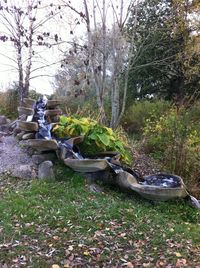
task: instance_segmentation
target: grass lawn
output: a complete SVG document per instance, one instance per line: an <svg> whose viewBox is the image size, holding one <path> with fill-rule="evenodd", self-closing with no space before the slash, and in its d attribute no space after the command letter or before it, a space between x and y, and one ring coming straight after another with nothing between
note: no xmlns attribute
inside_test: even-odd
<svg viewBox="0 0 200 268"><path fill-rule="evenodd" d="M200 211L191 207L182 200L178 201L153 204L133 194L129 195L107 187L103 193L91 193L85 185L84 179L60 165L57 169L57 182L33 180L35 181L28 181L0 178L0 267L25 267L46 268L51 267L55 268L62 267L179 267L200 267Z"/></svg>

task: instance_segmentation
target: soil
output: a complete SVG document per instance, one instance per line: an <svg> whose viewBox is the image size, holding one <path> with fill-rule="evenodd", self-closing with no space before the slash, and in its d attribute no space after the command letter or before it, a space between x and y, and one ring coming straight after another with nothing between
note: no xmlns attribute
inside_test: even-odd
<svg viewBox="0 0 200 268"><path fill-rule="evenodd" d="M3 174L8 173L21 165L28 164L32 163L31 157L28 155L26 151L19 146L18 142L15 137L11 135L12 136L5 136L1 137L0 142L0 175Z"/></svg>

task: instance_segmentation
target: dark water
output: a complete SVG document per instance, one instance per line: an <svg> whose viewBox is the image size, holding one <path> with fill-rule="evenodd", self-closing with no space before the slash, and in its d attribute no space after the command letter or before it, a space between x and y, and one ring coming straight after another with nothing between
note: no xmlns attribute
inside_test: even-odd
<svg viewBox="0 0 200 268"><path fill-rule="evenodd" d="M159 187L173 188L180 187L181 185L181 179L177 176L173 175L161 174L156 174L154 175L144 176L142 180L139 181L140 184L144 185L161 186Z"/></svg>

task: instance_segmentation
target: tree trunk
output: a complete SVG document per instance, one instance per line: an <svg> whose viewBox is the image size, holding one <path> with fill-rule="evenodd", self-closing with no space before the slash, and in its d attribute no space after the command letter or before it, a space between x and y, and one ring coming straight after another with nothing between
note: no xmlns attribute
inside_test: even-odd
<svg viewBox="0 0 200 268"><path fill-rule="evenodd" d="M94 83L96 92L96 98L97 104L99 111L99 120L101 123L105 123L106 120L104 106L104 87L105 85L102 86L101 82L99 81L98 76L96 72L95 64L94 60L95 54L95 50L91 33L90 18L88 9L87 2L88 1L84 0L84 4L86 20L87 27L88 41L88 49L89 61L91 65L93 75L94 79Z"/></svg>

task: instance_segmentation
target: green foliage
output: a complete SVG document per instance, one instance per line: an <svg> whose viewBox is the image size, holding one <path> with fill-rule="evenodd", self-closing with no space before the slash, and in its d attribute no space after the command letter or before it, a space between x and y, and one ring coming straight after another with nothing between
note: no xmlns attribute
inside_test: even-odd
<svg viewBox="0 0 200 268"><path fill-rule="evenodd" d="M123 126L129 134L132 134L141 135L147 119L151 117L155 118L154 119L158 118L162 115L167 111L168 111L170 107L170 103L166 101L159 100L155 101L150 101L146 100L144 101L140 101L136 102L128 108L123 118L122 123Z"/></svg>
<svg viewBox="0 0 200 268"><path fill-rule="evenodd" d="M33 99L37 101L42 95L42 94L37 92L34 90L29 90L29 98Z"/></svg>
<svg viewBox="0 0 200 268"><path fill-rule="evenodd" d="M195 27L195 22L190 22L188 14L193 4L186 1L156 0L140 1L137 13L134 9L127 24L127 30L131 38L133 31L136 31L134 40L135 44L136 54L133 58L132 66L130 70L128 92L129 97L128 99L129 105L133 98L145 98L150 94L172 100L176 97L180 101L188 94L192 94L199 89L199 56L198 39L191 34ZM137 26L135 30L135 22Z"/></svg>
<svg viewBox="0 0 200 268"><path fill-rule="evenodd" d="M167 170L174 173L184 177L184 182L185 180L191 187L193 183L200 183L199 176L200 178L200 128L198 123L199 119L197 120L193 117L194 113L194 106L191 110L183 108L177 110L176 108L172 108L168 114L157 119L147 119L145 128L144 129L144 134L148 151L152 153L157 158L161 160ZM200 106L196 106L196 111L200 112Z"/></svg>
<svg viewBox="0 0 200 268"><path fill-rule="evenodd" d="M127 144L124 139L122 139L118 133L114 133L112 129L107 127L100 124L95 120L89 118L81 117L80 118L76 117L69 117L61 116L59 125L54 127L53 131L57 137L63 138L70 137L74 137L82 135L84 136L84 141L80 146L81 152L85 155L93 155L99 152L108 151L118 151L121 155L122 161L128 164L131 162L131 157L129 153L125 148Z"/></svg>
<svg viewBox="0 0 200 268"><path fill-rule="evenodd" d="M4 92L0 93L0 114L2 114L10 118L16 118L17 113L18 99L18 94L17 90L13 89L11 89Z"/></svg>

